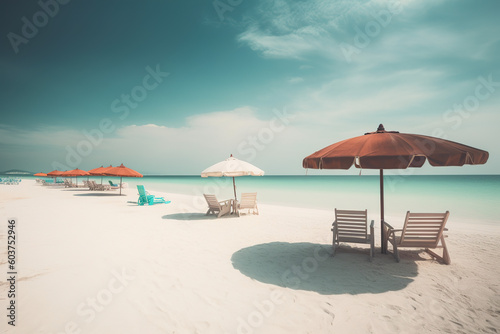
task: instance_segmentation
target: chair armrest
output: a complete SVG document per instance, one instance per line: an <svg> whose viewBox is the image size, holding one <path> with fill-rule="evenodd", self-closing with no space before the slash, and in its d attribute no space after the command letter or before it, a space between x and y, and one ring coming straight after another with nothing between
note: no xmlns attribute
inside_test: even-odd
<svg viewBox="0 0 500 334"><path fill-rule="evenodd" d="M370 226L370 228L374 228L374 220L372 220Z"/></svg>
<svg viewBox="0 0 500 334"><path fill-rule="evenodd" d="M231 199L229 200L220 201L219 204L224 206L231 205L232 201Z"/></svg>
<svg viewBox="0 0 500 334"><path fill-rule="evenodd" d="M337 227L337 221L335 220L332 224L331 232L332 231L333 232Z"/></svg>
<svg viewBox="0 0 500 334"><path fill-rule="evenodd" d="M394 230L394 229L390 224L385 221L383 221L383 225L389 229L390 230Z"/></svg>
<svg viewBox="0 0 500 334"><path fill-rule="evenodd" d="M387 238L389 238L392 233L395 237L395 232L401 232L404 230L402 229L394 229L391 225L384 221L384 225L387 229Z"/></svg>

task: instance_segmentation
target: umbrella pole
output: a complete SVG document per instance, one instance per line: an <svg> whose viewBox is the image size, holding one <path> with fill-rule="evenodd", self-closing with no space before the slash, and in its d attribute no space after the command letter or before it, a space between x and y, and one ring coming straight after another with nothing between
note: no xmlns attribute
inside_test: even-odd
<svg viewBox="0 0 500 334"><path fill-rule="evenodd" d="M235 179L233 176L233 185L234 191L235 201L237 201L236 188L235 183Z"/></svg>
<svg viewBox="0 0 500 334"><path fill-rule="evenodd" d="M381 218L381 253L384 254L387 252L387 241L385 240L384 225L384 188L383 173L383 169L380 169L380 200L381 212L380 210Z"/></svg>
<svg viewBox="0 0 500 334"><path fill-rule="evenodd" d="M120 177L120 194L121 196L122 184L122 177Z"/></svg>

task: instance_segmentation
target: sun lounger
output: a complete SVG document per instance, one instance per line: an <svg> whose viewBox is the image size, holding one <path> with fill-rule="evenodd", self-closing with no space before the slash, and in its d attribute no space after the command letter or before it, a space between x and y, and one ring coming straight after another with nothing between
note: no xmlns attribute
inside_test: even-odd
<svg viewBox="0 0 500 334"><path fill-rule="evenodd" d="M0 178L0 184L13 185L18 185L21 181L21 179L20 178L16 178L6 177L8 178L3 177L5 178Z"/></svg>
<svg viewBox="0 0 500 334"><path fill-rule="evenodd" d="M142 206L142 205L146 204L150 205L166 203L165 204L171 203L171 201L167 201L162 197L156 197L153 195L149 194L145 189L143 185L137 185L137 190L138 188L139 194L138 205Z"/></svg>
<svg viewBox="0 0 500 334"><path fill-rule="evenodd" d="M242 193L240 202L237 204L237 208L238 216L240 216L242 210L248 209L249 214L251 209L252 213L258 215L259 213L257 205L257 193Z"/></svg>
<svg viewBox="0 0 500 334"><path fill-rule="evenodd" d="M369 260L371 261L374 256L374 221L372 220L368 231L368 227L367 210L360 211L352 210L341 210L335 209L335 220L332 225L333 239L333 255L335 255L336 250L340 243L341 242L351 243L370 244L370 255Z"/></svg>
<svg viewBox="0 0 500 334"><path fill-rule="evenodd" d="M89 188L90 190L99 191L106 191L111 190L111 187L108 185L97 184L96 182L92 180L93 181L88 181L89 185L91 185L91 188Z"/></svg>
<svg viewBox="0 0 500 334"><path fill-rule="evenodd" d="M404 225L402 229L395 229L385 221L384 225L387 235L387 239L393 246L393 254L397 262L400 261L398 249L402 247L407 248L425 248L425 251L438 260L446 264L450 264L451 260L446 245L444 232L446 223L449 216L449 212L441 213L411 213L407 211ZM429 249L443 248L443 255L440 256Z"/></svg>
<svg viewBox="0 0 500 334"><path fill-rule="evenodd" d="M220 201L218 201L215 195L210 195L204 194L204 196L206 200L209 207L209 208L206 214L209 215L209 214L213 214L217 215L217 219L218 218L222 216L231 212L232 200Z"/></svg>
<svg viewBox="0 0 500 334"><path fill-rule="evenodd" d="M109 180L108 183L109 181L109 187L110 185L111 189L118 189L121 187L117 184L111 183L113 182Z"/></svg>

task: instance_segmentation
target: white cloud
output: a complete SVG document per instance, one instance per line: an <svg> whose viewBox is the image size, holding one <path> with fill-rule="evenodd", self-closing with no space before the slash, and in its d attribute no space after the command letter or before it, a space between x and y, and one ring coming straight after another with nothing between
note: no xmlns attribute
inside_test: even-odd
<svg viewBox="0 0 500 334"><path fill-rule="evenodd" d="M305 2L297 2L281 0L271 2L263 1L258 8L257 12L247 20L249 23L245 31L239 35L238 40L247 44L251 49L260 53L265 57L280 58L303 59L310 55L318 55L330 59L343 59L344 56L339 46L341 42L351 42L354 35L353 26L375 20L372 14L388 9L393 1L331 1L313 0ZM411 1L397 2L404 6L409 6Z"/></svg>
<svg viewBox="0 0 500 334"><path fill-rule="evenodd" d="M301 77L292 77L287 80L288 83L292 84L296 84L304 81L305 80Z"/></svg>

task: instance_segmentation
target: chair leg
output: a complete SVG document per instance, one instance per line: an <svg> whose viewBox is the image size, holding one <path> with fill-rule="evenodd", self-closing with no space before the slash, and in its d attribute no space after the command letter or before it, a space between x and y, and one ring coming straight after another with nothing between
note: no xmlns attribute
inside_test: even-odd
<svg viewBox="0 0 500 334"><path fill-rule="evenodd" d="M374 239L372 235L370 246L370 259L369 257L370 263L375 255L374 246Z"/></svg>
<svg viewBox="0 0 500 334"><path fill-rule="evenodd" d="M449 255L445 241L444 236L441 236L441 242L443 250L443 256L440 256L436 253L427 248L425 249L427 253L428 253L435 258L443 263L448 265L451 263L451 259Z"/></svg>
<svg viewBox="0 0 500 334"><path fill-rule="evenodd" d="M398 263L400 262L400 259L398 249L396 243L392 243L393 247L393 254L395 258Z"/></svg>
<svg viewBox="0 0 500 334"><path fill-rule="evenodd" d="M331 255L332 257L335 256L336 248L338 247L338 243L336 241L336 236L335 231L333 231L332 246L332 253Z"/></svg>

